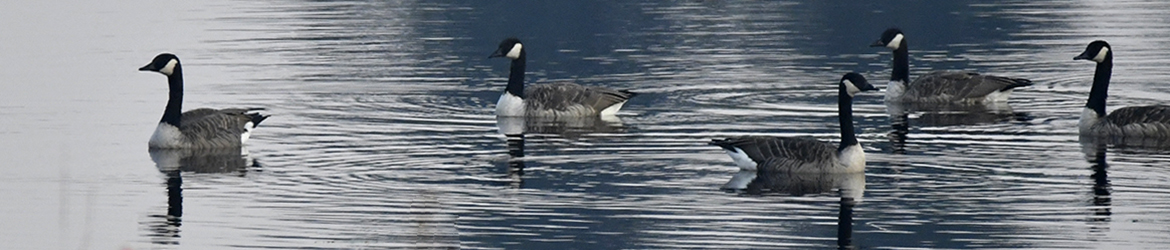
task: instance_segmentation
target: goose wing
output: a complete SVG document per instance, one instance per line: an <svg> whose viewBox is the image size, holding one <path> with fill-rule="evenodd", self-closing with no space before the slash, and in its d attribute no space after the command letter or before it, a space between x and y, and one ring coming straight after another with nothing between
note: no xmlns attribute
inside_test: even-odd
<svg viewBox="0 0 1170 250"><path fill-rule="evenodd" d="M911 83L908 90L916 93L906 93L921 97L932 96L947 96L956 99L982 98L994 92L1007 90L1019 87L1032 85L1031 81L1026 79L984 75L978 73L966 71L937 71L921 76Z"/></svg>
<svg viewBox="0 0 1170 250"><path fill-rule="evenodd" d="M190 110L182 113L182 117L180 126L184 127L193 122L198 121L209 115L220 114L218 113L249 115L258 115L256 114L247 114L248 112L264 110L264 108L235 108L221 109L201 108ZM258 125L258 121L253 124Z"/></svg>
<svg viewBox="0 0 1170 250"><path fill-rule="evenodd" d="M583 86L573 83L553 83L547 84L533 85L525 88L525 100L532 109L564 111L569 110L578 106L583 106L591 108L595 112L600 111L606 108L626 101L637 94L627 91L620 91L602 87L591 87Z"/></svg>
<svg viewBox="0 0 1170 250"><path fill-rule="evenodd" d="M757 136L744 136L717 140L713 140L710 144L719 146L730 151L741 150L751 159L758 164L757 168L763 170L776 170L790 172L810 167L827 166L834 160L837 152L833 145L808 137L779 137Z"/></svg>
<svg viewBox="0 0 1170 250"><path fill-rule="evenodd" d="M211 148L240 146L242 142L242 136L269 116L249 112L257 109L228 109L218 110L205 108L185 112L180 125L180 130L194 148ZM187 113L191 113L192 117L186 117Z"/></svg>
<svg viewBox="0 0 1170 250"><path fill-rule="evenodd" d="M1121 126L1136 124L1161 124L1164 126L1170 126L1170 106L1164 105L1154 105L1150 106L1136 106L1126 107L1115 110L1107 115L1105 119L1114 124Z"/></svg>

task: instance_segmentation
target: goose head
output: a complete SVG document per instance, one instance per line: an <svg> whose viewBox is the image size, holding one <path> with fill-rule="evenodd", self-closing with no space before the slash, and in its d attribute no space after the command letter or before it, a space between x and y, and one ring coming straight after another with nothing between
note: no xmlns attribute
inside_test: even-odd
<svg viewBox="0 0 1170 250"><path fill-rule="evenodd" d="M870 47L886 47L892 50L896 50L900 48L904 45L904 35L900 29L896 28L890 28L883 32L882 37L870 45Z"/></svg>
<svg viewBox="0 0 1170 250"><path fill-rule="evenodd" d="M507 38L501 42L497 50L489 56L489 58L502 57L506 57L510 59L515 60L520 58L524 55L523 46L521 42L516 38Z"/></svg>
<svg viewBox="0 0 1170 250"><path fill-rule="evenodd" d="M1074 58L1074 60L1091 60L1100 63L1111 60L1112 58L1111 46L1106 42L1102 40L1098 40L1090 43L1087 47L1084 52Z"/></svg>
<svg viewBox="0 0 1170 250"><path fill-rule="evenodd" d="M858 93L865 91L875 91L879 90L878 88L868 82L864 76L855 72L851 72L844 75L840 81L840 85L845 89L847 94L851 97Z"/></svg>
<svg viewBox="0 0 1170 250"><path fill-rule="evenodd" d="M175 72L175 68L179 67L179 59L175 55L168 53L163 53L158 55L148 64L138 69L141 71L151 71L158 72L165 75L170 76Z"/></svg>

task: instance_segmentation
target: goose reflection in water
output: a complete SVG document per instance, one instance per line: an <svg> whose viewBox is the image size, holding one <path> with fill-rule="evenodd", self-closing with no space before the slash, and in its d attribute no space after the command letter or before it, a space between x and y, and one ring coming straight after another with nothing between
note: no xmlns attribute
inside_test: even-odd
<svg viewBox="0 0 1170 250"><path fill-rule="evenodd" d="M1080 141L1085 158L1090 163L1092 172L1091 177L1093 180L1091 204L1091 209L1094 215L1087 219L1093 233L1103 233L1108 231L1111 214L1111 187L1108 177L1108 165L1106 159L1107 144L1095 138L1085 137L1081 137Z"/></svg>
<svg viewBox="0 0 1170 250"><path fill-rule="evenodd" d="M861 202L864 195L866 182L864 173L824 174L805 174L769 173L765 171L740 171L728 182L721 189L740 192L753 195L770 194L785 194L795 196L800 196L835 192L839 197L838 230L837 241L839 249L856 249L852 241L853 223L853 212L854 206Z"/></svg>
<svg viewBox="0 0 1170 250"><path fill-rule="evenodd" d="M523 159L525 155L525 135L553 135L572 140L576 140L585 135L595 133L617 133L624 132L624 128L619 118L613 116L591 117L497 117L497 123L498 131L505 136L509 157L508 162L507 179L510 186L514 188L522 188L525 163Z"/></svg>
<svg viewBox="0 0 1170 250"><path fill-rule="evenodd" d="M1080 136L1079 139L1085 159L1091 165L1093 183L1092 190L1091 207L1094 215L1087 220L1094 233L1108 233L1111 214L1111 198L1112 188L1108 176L1109 165L1106 159L1107 152L1110 147L1117 153L1148 154L1170 153L1170 140L1162 138L1106 137Z"/></svg>
<svg viewBox="0 0 1170 250"><path fill-rule="evenodd" d="M940 104L910 103L887 103L887 113L889 117L892 130L888 137L893 145L892 152L896 154L905 154L905 147L909 132L911 119L917 126L933 127L991 124L1016 121L1021 122L1032 120L1030 115L1024 112L1014 112L1007 102L993 102L983 104Z"/></svg>
<svg viewBox="0 0 1170 250"><path fill-rule="evenodd" d="M248 155L246 148L222 148L218 149L150 149L149 154L159 170L165 177L168 202L166 214L152 215L148 217L159 220L145 222L147 229L146 236L150 237L155 245L177 245L180 234L181 218L183 213L182 178L184 173L213 174L223 173L244 176L251 167L258 166Z"/></svg>
<svg viewBox="0 0 1170 250"><path fill-rule="evenodd" d="M620 133L626 131L619 117L613 116L602 117L596 116L590 117L497 117L497 124L500 133L505 135L528 134L540 134L555 135L574 140L588 134L601 133Z"/></svg>

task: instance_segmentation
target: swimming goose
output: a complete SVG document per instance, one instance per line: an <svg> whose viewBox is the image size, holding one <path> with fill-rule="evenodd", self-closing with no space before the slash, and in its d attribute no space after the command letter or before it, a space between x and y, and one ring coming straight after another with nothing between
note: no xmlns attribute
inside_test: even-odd
<svg viewBox="0 0 1170 250"><path fill-rule="evenodd" d="M1033 85L1031 81L1026 79L984 75L978 73L966 71L935 71L919 77L913 82L909 81L908 47L903 32L896 28L890 28L883 33L881 38L869 46L874 47L886 47L893 50L893 71L886 93L886 101L893 102L958 103L973 104L1000 102L1006 101L1014 88Z"/></svg>
<svg viewBox="0 0 1170 250"><path fill-rule="evenodd" d="M619 91L601 87L587 87L572 83L557 83L536 85L524 87L524 79L526 58L522 43L517 38L508 38L501 42L498 49L488 58L505 57L511 59L511 69L507 86L497 103L496 110L497 116L517 117L530 116L548 117L612 116L632 97L637 94L625 90Z"/></svg>
<svg viewBox="0 0 1170 250"><path fill-rule="evenodd" d="M183 99L183 85L182 68L179 60L174 54L164 53L155 57L152 62L140 68L139 71L151 71L158 72L168 77L169 89L169 99L163 115L148 144L150 148L208 148L241 147L248 138L253 128L269 116L251 112L263 109L255 108L212 109L202 108L180 113Z"/></svg>
<svg viewBox="0 0 1170 250"><path fill-rule="evenodd" d="M879 90L858 73L847 73L839 82L838 112L841 129L841 143L837 145L805 137L790 137L748 136L712 140L709 144L718 146L724 149L742 170L775 173L848 173L863 172L865 165L864 151L855 136L852 118L852 100L854 95L862 91Z"/></svg>
<svg viewBox="0 0 1170 250"><path fill-rule="evenodd" d="M1074 60L1091 60L1097 63L1089 98L1079 122L1079 131L1081 135L1096 136L1151 137L1170 137L1170 106L1162 105L1126 107L1115 110L1106 116L1105 105L1113 62L1113 57L1111 47L1107 42L1099 40L1090 43L1084 52L1074 58Z"/></svg>

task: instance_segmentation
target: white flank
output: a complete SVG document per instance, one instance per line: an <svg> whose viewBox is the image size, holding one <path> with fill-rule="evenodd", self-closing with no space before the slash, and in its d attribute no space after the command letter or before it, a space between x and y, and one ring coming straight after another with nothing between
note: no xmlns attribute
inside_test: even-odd
<svg viewBox="0 0 1170 250"><path fill-rule="evenodd" d="M756 171L758 163L754 162L751 158L746 155L746 153L739 148L735 148L735 151L725 150L735 163L744 171Z"/></svg>
<svg viewBox="0 0 1170 250"><path fill-rule="evenodd" d="M241 145L247 141L249 139L250 135L254 128L254 123L250 121L243 125L245 131L241 135Z"/></svg>
<svg viewBox="0 0 1170 250"><path fill-rule="evenodd" d="M984 103L1006 102L1009 98L1013 91L1014 90L1010 89L1005 91L999 90L990 93L984 97Z"/></svg>
<svg viewBox="0 0 1170 250"><path fill-rule="evenodd" d="M160 122L148 143L149 147L154 148L181 148L183 145L183 136L181 131L176 127L164 122Z"/></svg>
<svg viewBox="0 0 1170 250"><path fill-rule="evenodd" d="M523 99L510 93L506 91L500 96L496 108L496 116L525 116L525 105Z"/></svg>
<svg viewBox="0 0 1170 250"><path fill-rule="evenodd" d="M159 72L165 75L169 76L172 74L175 67L178 63L179 62L175 59L171 59L164 68L160 69Z"/></svg>
<svg viewBox="0 0 1170 250"><path fill-rule="evenodd" d="M893 50L897 50L900 46L901 43L904 38L903 34L897 34L891 41L886 44L886 48L887 47Z"/></svg>
<svg viewBox="0 0 1170 250"><path fill-rule="evenodd" d="M520 57L520 53L523 47L521 43L516 43L513 47L506 55L509 58L515 60L513 59L517 59Z"/></svg>
<svg viewBox="0 0 1170 250"><path fill-rule="evenodd" d="M1087 107L1083 109L1081 117L1078 124L1079 130L1082 134L1090 131L1093 125L1096 125L1100 120L1101 115L1096 113L1093 109Z"/></svg>
<svg viewBox="0 0 1170 250"><path fill-rule="evenodd" d="M600 112L600 116L613 116L621 109L625 102L621 102L607 107L601 111Z"/></svg>
<svg viewBox="0 0 1170 250"><path fill-rule="evenodd" d="M846 87L847 93L852 98L855 94L860 92L860 89L851 81L847 79L843 80L843 82Z"/></svg>
<svg viewBox="0 0 1170 250"><path fill-rule="evenodd" d="M1106 56L1109 52L1109 48L1107 47L1102 47L1101 49L1092 60L1099 63L1104 62Z"/></svg>
<svg viewBox="0 0 1170 250"><path fill-rule="evenodd" d="M860 143L848 146L840 152L839 159L847 168L842 172L863 172L866 165L865 154L860 144Z"/></svg>
<svg viewBox="0 0 1170 250"><path fill-rule="evenodd" d="M887 89L885 90L886 94L886 100L897 100L902 97L906 89L905 84L901 81L897 80L893 80L888 83Z"/></svg>

